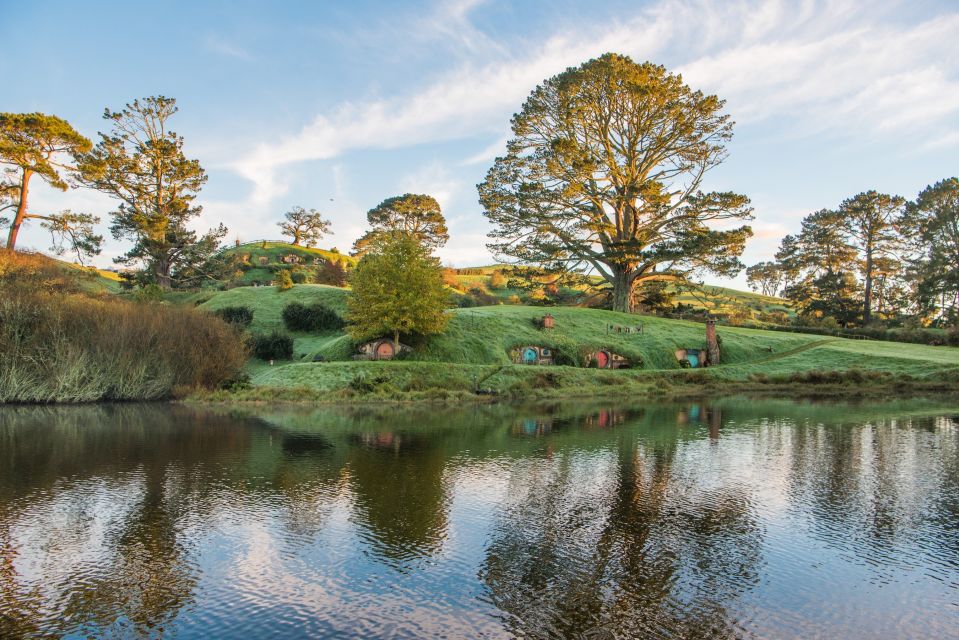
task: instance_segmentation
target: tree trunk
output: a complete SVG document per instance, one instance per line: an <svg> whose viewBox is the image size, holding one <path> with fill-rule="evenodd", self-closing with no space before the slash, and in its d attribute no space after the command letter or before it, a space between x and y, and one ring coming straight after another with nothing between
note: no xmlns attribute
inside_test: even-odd
<svg viewBox="0 0 959 640"><path fill-rule="evenodd" d="M168 260L164 259L161 259L156 261L154 268L154 272L157 283L158 286L165 290L169 290L171 287L171 278L170 274L171 266Z"/></svg>
<svg viewBox="0 0 959 640"><path fill-rule="evenodd" d="M633 312L634 308L633 292L634 284L630 276L628 269L624 267L613 267L613 281L612 310L629 313Z"/></svg>
<svg viewBox="0 0 959 640"><path fill-rule="evenodd" d="M864 301L864 305L863 326L867 326L871 320L872 294L872 280L873 260L871 251L867 251L866 254L865 280Z"/></svg>
<svg viewBox="0 0 959 640"><path fill-rule="evenodd" d="M22 175L20 193L20 199L15 217L9 229L6 248L12 251L15 250L19 230L26 216L27 208L27 203L28 187L32 172L28 169L24 169Z"/></svg>
<svg viewBox="0 0 959 640"><path fill-rule="evenodd" d="M399 330L395 330L393 339L394 347L394 357L400 353Z"/></svg>

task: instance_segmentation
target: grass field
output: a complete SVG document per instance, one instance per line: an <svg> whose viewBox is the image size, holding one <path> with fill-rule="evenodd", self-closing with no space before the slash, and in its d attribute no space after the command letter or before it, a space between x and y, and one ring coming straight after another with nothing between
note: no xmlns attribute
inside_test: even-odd
<svg viewBox="0 0 959 640"><path fill-rule="evenodd" d="M633 393L653 393L667 381L671 384L717 384L782 378L808 372L868 372L929 383L959 380L959 349L899 343L854 340L722 326L718 330L722 343L722 364L705 370L682 370L674 354L677 349L705 347L705 327L700 323L590 309L563 307L549 308L501 305L449 310L450 322L444 333L414 343L415 349L407 360L395 362L353 362L354 345L344 333L295 334L295 360L271 366L253 361L247 368L256 387L325 394L347 392L399 395L453 395L481 388L499 393L550 394L596 393L605 389ZM347 290L319 285L298 285L285 293L271 287L244 287L216 293L200 307L212 310L228 306L246 306L254 310L252 332L283 330L282 309L291 302L321 302L341 313L345 312ZM569 366L535 367L511 364L508 353L512 347L526 345L548 346L556 350L581 355L598 348L609 349L634 361L636 368L620 371L605 371ZM556 328L542 331L536 323L547 311L555 317ZM631 327L630 333L617 331L616 327ZM891 377L882 380L896 388ZM313 362L319 355L325 362Z"/></svg>

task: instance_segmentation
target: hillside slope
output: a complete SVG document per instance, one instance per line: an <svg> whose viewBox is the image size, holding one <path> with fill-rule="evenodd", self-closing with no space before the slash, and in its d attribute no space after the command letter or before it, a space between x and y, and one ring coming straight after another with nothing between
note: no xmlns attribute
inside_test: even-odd
<svg viewBox="0 0 959 640"><path fill-rule="evenodd" d="M344 333L295 334L295 360L271 366L254 361L249 368L254 384L273 387L305 387L324 392L348 389L366 375L387 382L390 389L471 389L479 386L503 391L522 385L543 385L542 376L573 393L600 385L649 384L658 376L677 374L728 381L745 380L759 376L782 376L811 371L872 371L926 380L959 380L959 349L884 342L861 341L721 326L717 329L722 342L722 364L703 371L683 371L674 354L677 349L705 347L705 326L699 323L581 308L551 308L500 305L448 311L450 322L444 333L414 342L415 350L402 362L353 362L354 344ZM228 306L249 306L254 312L253 332L282 329L282 308L291 302L322 302L341 313L345 311L346 290L318 285L298 285L285 293L268 287L240 288L218 293L200 306L211 310ZM535 367L511 364L509 349L526 345L545 346L579 355L603 347L630 358L638 367L621 371L605 371L569 366ZM555 317L555 329L542 331L536 323L547 311Z"/></svg>

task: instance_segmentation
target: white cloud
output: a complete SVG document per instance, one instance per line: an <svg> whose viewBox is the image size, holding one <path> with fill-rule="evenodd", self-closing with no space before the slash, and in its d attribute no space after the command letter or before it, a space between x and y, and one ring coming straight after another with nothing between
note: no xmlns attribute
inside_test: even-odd
<svg viewBox="0 0 959 640"><path fill-rule="evenodd" d="M483 62L466 61L415 93L368 102L345 103L331 113L318 114L311 123L277 143L264 143L235 163L234 168L254 183L254 201L266 202L287 188L276 178L276 169L284 164L332 158L354 149L392 149L414 144L456 139L498 129L536 84L567 67L609 50L625 52L637 59L686 58L679 67L687 81L727 98L734 118L743 123L776 117L795 119L792 135L832 132L872 133L897 129L915 131L926 138L943 133L940 128L959 113L959 85L952 43L959 41L959 16L947 16L919 24L894 26L877 21L885 15L857 2L742 2L718 4L691 0L666 0L615 25L582 25L546 39L540 47L525 55L504 56L496 43L484 45L475 57ZM442 24L463 26L474 1L452 4ZM466 164L487 160L488 151L464 160Z"/></svg>

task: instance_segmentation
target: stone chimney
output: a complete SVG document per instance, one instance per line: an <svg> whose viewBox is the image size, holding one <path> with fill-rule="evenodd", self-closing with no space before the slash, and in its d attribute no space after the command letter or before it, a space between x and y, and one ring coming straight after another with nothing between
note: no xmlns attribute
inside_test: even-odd
<svg viewBox="0 0 959 640"><path fill-rule="evenodd" d="M720 348L716 333L715 320L710 319L706 321L707 362L710 366L714 366L720 364Z"/></svg>

